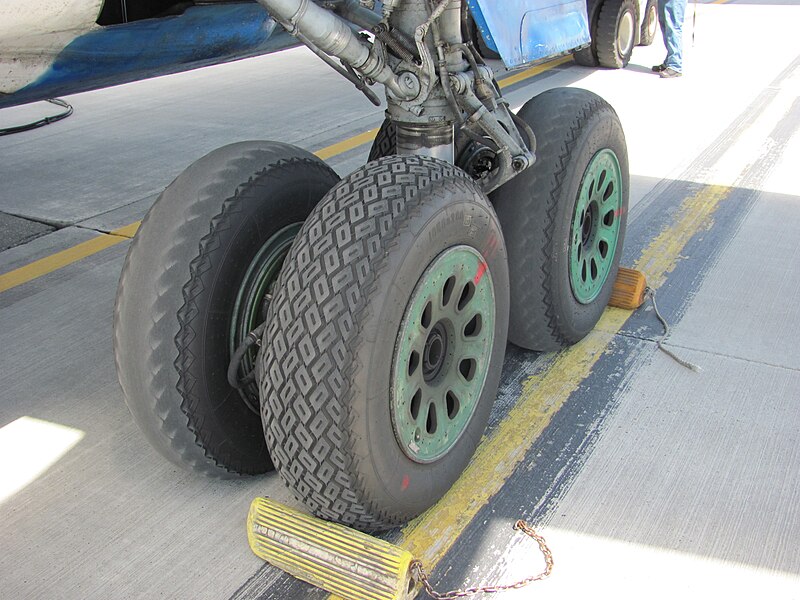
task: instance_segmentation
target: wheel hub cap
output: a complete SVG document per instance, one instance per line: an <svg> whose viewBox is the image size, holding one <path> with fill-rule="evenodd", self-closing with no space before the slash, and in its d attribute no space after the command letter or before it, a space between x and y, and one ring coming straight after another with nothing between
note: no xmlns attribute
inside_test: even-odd
<svg viewBox="0 0 800 600"><path fill-rule="evenodd" d="M483 389L493 346L495 326L495 302L492 278L484 260L476 250L467 246L456 246L445 251L433 261L418 282L407 305L396 342L392 367L391 412L395 437L406 456L418 463L429 463L447 455L469 425Z"/></svg>
<svg viewBox="0 0 800 600"><path fill-rule="evenodd" d="M583 177L573 218L571 230L569 274L573 295L579 303L587 304L596 299L605 284L613 263L619 234L620 222L620 210L622 206L622 180L620 167L615 154L609 149L604 149L596 154L590 162Z"/></svg>
<svg viewBox="0 0 800 600"><path fill-rule="evenodd" d="M425 344L423 355L423 378L426 383L432 383L441 373L446 361L449 340L449 336L444 321L439 321L432 329Z"/></svg>
<svg viewBox="0 0 800 600"><path fill-rule="evenodd" d="M634 16L629 12L625 12L619 22L618 35L618 47L621 55L625 56L632 50L634 39Z"/></svg>

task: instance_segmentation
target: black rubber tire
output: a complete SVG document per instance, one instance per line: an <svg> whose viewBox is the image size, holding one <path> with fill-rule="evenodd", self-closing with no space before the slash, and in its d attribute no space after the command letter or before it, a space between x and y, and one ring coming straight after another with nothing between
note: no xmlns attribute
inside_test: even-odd
<svg viewBox="0 0 800 600"><path fill-rule="evenodd" d="M524 348L541 351L552 351L579 341L595 326L608 302L616 275L625 233L629 190L628 158L623 130L614 109L595 93L575 88L554 88L529 100L518 113L537 134L537 159L534 165L494 192L490 196L502 225L508 249L511 287L510 341ZM569 279L569 245L571 222L584 173L594 155L604 148L613 149L619 161L623 180L623 200L620 229L613 266L598 297L590 304L580 304L573 296Z"/></svg>
<svg viewBox="0 0 800 600"><path fill-rule="evenodd" d="M657 0L648 0L642 19L639 46L648 46L652 44L656 36L658 29L658 19Z"/></svg>
<svg viewBox="0 0 800 600"><path fill-rule="evenodd" d="M387 118L383 122L377 133L370 150L368 157L367 162L372 162L383 157L396 155L397 137L396 129L394 124L391 120Z"/></svg>
<svg viewBox="0 0 800 600"><path fill-rule="evenodd" d="M593 39L589 46L573 53L573 59L576 64L587 67L597 67L599 65L596 53L596 47Z"/></svg>
<svg viewBox="0 0 800 600"><path fill-rule="evenodd" d="M590 41L588 46L573 53L573 58L577 65L594 68L599 66L596 43L597 35L597 10L595 10L596 3L587 0L587 8L589 21ZM598 2L603 0L597 0Z"/></svg>
<svg viewBox="0 0 800 600"><path fill-rule="evenodd" d="M599 65L608 68L624 68L630 60L635 42L636 32L635 27L631 28L630 48L626 51L622 50L618 42L618 31L624 15L629 14L635 25L637 21L636 14L636 7L633 0L606 0L600 10L597 23L596 50Z"/></svg>
<svg viewBox="0 0 800 600"><path fill-rule="evenodd" d="M387 529L405 523L435 503L461 474L482 437L499 382L507 336L508 280L506 254L499 223L487 198L463 172L447 163L419 156L390 156L368 164L351 174L326 195L303 226L282 271L264 337L261 387L262 413L268 446L278 471L296 497L318 516L368 531ZM428 265L444 250L461 243L478 249L486 260L496 295L496 331L488 371L479 401L464 434L444 457L428 465L409 460L395 440L388 398L395 341L410 294Z"/></svg>
<svg viewBox="0 0 800 600"><path fill-rule="evenodd" d="M119 282L114 315L114 350L118 375L130 413L151 444L173 463L210 476L223 477L258 474L272 469L259 416L247 408L225 377L230 357L229 332L233 301L246 268L256 252L269 237L289 224L302 222L325 193L340 179L319 159L301 149L281 143L252 141L233 144L216 150L195 162L167 187L145 217L129 249Z"/></svg>

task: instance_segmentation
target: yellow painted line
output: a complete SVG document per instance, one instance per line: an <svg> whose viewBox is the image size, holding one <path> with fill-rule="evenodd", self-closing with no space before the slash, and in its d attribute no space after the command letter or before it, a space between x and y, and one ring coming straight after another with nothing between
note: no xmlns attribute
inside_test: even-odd
<svg viewBox="0 0 800 600"><path fill-rule="evenodd" d="M132 238L142 222L138 221L105 234L101 234L94 238L30 263L4 274L0 275L0 293L13 288L60 269ZM373 140L379 129L375 128L340 142L321 149L314 153L319 157L324 160L343 153Z"/></svg>
<svg viewBox="0 0 800 600"><path fill-rule="evenodd" d="M378 132L379 128L375 128L362 133L314 152L316 156L323 160L325 160L341 154L360 146L373 141Z"/></svg>
<svg viewBox="0 0 800 600"><path fill-rule="evenodd" d="M140 223L136 222L108 233L109 234L101 234L96 237L28 264L4 274L0 275L0 293L57 270L122 242L127 241L132 237Z"/></svg>
<svg viewBox="0 0 800 600"><path fill-rule="evenodd" d="M113 235L121 236L130 239L134 236L138 229L141 224L141 221L138 221L114 230L110 232Z"/></svg>
<svg viewBox="0 0 800 600"><path fill-rule="evenodd" d="M28 264L0 276L0 293L72 264L133 237L141 222L138 221L115 230ZM318 150L314 154L322 160L327 160L370 142L375 138L379 128L374 128ZM562 57L499 80L499 84L501 88L526 80L566 62L570 61L572 57Z"/></svg>
<svg viewBox="0 0 800 600"><path fill-rule="evenodd" d="M593 331L581 342L557 354L544 372L531 377L524 383L521 395L515 406L491 434L481 442L473 459L458 481L438 503L403 529L398 544L423 562L430 571L435 567L478 513L503 486L524 458L527 452L571 395L589 375L594 365L607 350L612 340L630 316L630 311L609 307ZM733 188L722 186L706 186L683 202L675 218L650 244L635 263L636 268L644 271L651 287L658 288L677 264L687 242L700 230L709 228L713 222L712 216L718 205L729 196Z"/></svg>

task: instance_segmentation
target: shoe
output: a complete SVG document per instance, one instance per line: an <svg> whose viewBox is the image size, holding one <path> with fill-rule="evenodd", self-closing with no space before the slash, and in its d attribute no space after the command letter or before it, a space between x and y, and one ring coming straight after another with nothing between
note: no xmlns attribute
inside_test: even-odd
<svg viewBox="0 0 800 600"><path fill-rule="evenodd" d="M663 71L659 72L660 78L671 78L682 77L682 72L675 70L670 67L666 67Z"/></svg>
<svg viewBox="0 0 800 600"><path fill-rule="evenodd" d="M665 64L661 64L653 66L652 65L651 70L654 72L659 73L663 71L667 68Z"/></svg>

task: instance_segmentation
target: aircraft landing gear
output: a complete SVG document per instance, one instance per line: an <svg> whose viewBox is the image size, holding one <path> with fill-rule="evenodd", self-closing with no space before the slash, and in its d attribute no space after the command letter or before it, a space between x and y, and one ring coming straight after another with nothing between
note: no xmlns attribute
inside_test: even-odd
<svg viewBox="0 0 800 600"><path fill-rule="evenodd" d="M375 81L386 86L387 117L367 164L341 180L327 165L304 150L273 142L248 142L224 147L197 161L170 185L151 209L130 249L120 282L115 315L115 353L120 381L133 417L156 448L174 462L213 476L262 473L274 465L297 498L318 516L371 531L398 526L429 508L454 484L478 446L496 396L511 322L511 340L526 348L547 350L578 341L596 324L609 298L624 239L628 189L627 156L621 126L612 108L593 93L575 89L552 89L529 101L517 115L512 114L491 72L461 35L466 6L458 0L383 2L381 17L356 0L321 4L299 0L260 0L285 27L363 91ZM373 31L374 37L356 35L347 22Z"/></svg>

